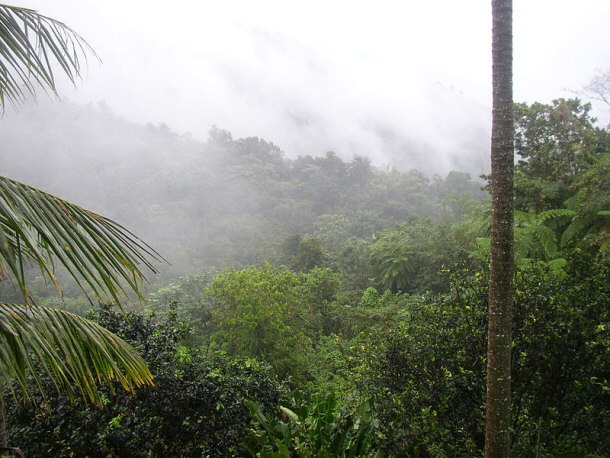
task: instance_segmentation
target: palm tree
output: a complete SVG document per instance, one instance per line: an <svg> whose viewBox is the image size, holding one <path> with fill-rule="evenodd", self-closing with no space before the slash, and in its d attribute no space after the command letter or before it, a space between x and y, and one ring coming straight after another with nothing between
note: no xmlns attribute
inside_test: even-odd
<svg viewBox="0 0 610 458"><path fill-rule="evenodd" d="M488 458L508 458L510 451L511 360L511 331L513 282L514 220L513 187L514 157L514 142L512 80L512 0L492 0L492 24L493 100L491 166L492 209L488 344L485 453Z"/></svg>
<svg viewBox="0 0 610 458"><path fill-rule="evenodd" d="M12 280L21 292L23 304L0 303L0 388L10 390L16 398L27 399L31 387L41 388L41 377L50 377L56 388L73 399L80 396L85 402L101 404L98 383L105 383L112 388L117 382L127 390L153 383L153 378L145 363L127 343L95 323L65 311L35 305L28 291L25 272L28 266L38 266L43 276L59 288L54 272L56 266L62 266L77 282L83 291L87 290L101 300L120 303L133 292L141 300L140 285L144 279L140 265L157 272L151 261L162 259L155 251L117 223L52 195L5 177L0 177L0 280ZM4 110L6 104L18 105L39 87L56 94L54 68L58 68L74 82L80 75L81 61L91 49L83 39L64 24L28 9L0 4L0 107ZM9 450L6 443L4 399L0 391L0 455L5 456Z"/></svg>

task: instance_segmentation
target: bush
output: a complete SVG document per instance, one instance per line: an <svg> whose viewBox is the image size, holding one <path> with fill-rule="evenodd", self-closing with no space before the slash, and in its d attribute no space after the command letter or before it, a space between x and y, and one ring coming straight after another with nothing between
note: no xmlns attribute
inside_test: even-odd
<svg viewBox="0 0 610 458"><path fill-rule="evenodd" d="M553 271L547 263L537 262L521 265L516 276L513 341L513 451L516 456L603 456L609 448L610 407L609 320L610 273L608 264L576 252L569 259L563 275ZM371 370L364 385L371 388L383 430L388 438L387 450L399 456L482 456L484 437L485 374L486 368L487 278L482 274L464 271L453 278L451 295L405 299L395 325L378 337L370 362Z"/></svg>
<svg viewBox="0 0 610 458"><path fill-rule="evenodd" d="M382 456L373 445L373 439L377 434L378 422L368 401L364 400L351 407L344 406L340 408L336 398L332 392L318 392L314 394L308 394L296 391L290 401L291 408L281 406L267 415L255 402L246 401L253 419L253 426L244 444L244 457L283 457L320 458L373 457Z"/></svg>
<svg viewBox="0 0 610 458"><path fill-rule="evenodd" d="M103 308L97 314L96 320L127 340L140 350L155 376L155 387L137 390L133 396L118 388L115 396L108 393L104 409L98 409L81 404L71 405L64 397L36 398L36 405L11 405L9 412L11 443L20 444L26 456L123 457L166 456L183 457L199 456L224 457L237 454L238 445L244 436L251 419L243 400L251 399L268 408L277 404L280 394L278 384L269 375L268 369L253 360L243 359L230 360L222 357L202 358L190 349L179 345L179 339L185 335L185 324L177 321L174 313L158 323L140 313L131 313L126 317L111 308Z"/></svg>

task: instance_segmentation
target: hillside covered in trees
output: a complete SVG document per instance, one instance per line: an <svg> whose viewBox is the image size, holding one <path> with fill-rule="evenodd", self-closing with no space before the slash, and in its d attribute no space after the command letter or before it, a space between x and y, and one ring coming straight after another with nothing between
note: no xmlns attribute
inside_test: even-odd
<svg viewBox="0 0 610 458"><path fill-rule="evenodd" d="M206 266L247 265L266 261L285 263L286 248L295 237L318 237L326 250L338 251L352 238L369 239L377 232L414 216L448 222L458 221L473 202L485 197L480 180L472 180L468 173L452 172L447 177L427 176L416 170L404 171L374 167L369 158L356 156L346 161L332 152L289 159L274 143L257 138L233 139L230 133L213 127L206 143L175 134L166 126L143 126L130 123L112 114L104 105L83 107L71 104L26 107L22 116L6 119L0 127L3 138L3 173L109 216L120 222L163 253L173 267L167 274L174 276ZM36 136L25 135L32 130L39 132Z"/></svg>
<svg viewBox="0 0 610 458"><path fill-rule="evenodd" d="M70 401L47 388L25 405L7 399L9 436L30 456L465 456L481 456L483 444L489 238L489 205L485 179L457 170L443 177L374 166L369 158L356 156L346 161L333 153L287 158L279 147L258 137L234 139L229 132L213 127L206 143L173 132L169 127L127 123L104 107L63 104L33 107L26 124L10 119L0 123L2 174L37 186L113 218L147 241L169 261L148 287L149 307L131 309L126 318L113 304L93 305L68 282L61 297L32 269L29 287L38 303L66 308L88 316L131 343L145 358L156 378L156 385L132 393L106 393L104 410ZM575 98L546 104L516 104L516 260L513 353L513 448L516 456L605 456L609 448L609 371L610 134L591 117L590 106ZM19 292L3 281L2 301L11 301Z"/></svg>

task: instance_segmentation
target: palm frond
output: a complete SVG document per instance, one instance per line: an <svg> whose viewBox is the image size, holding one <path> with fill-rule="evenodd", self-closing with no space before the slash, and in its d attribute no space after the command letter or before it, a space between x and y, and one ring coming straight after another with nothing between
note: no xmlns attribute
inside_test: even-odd
<svg viewBox="0 0 610 458"><path fill-rule="evenodd" d="M51 279L58 288L54 275L55 262L64 266L85 293L88 286L101 301L111 300L118 303L129 296L128 290L134 291L141 300L140 285L144 278L139 266L146 266L152 273L158 273L152 261L163 261L162 257L154 250L116 222L49 194L11 179L0 176L0 275L11 275L17 282L26 302L29 297L26 286L23 263L28 262L38 265L44 276Z"/></svg>
<svg viewBox="0 0 610 458"><path fill-rule="evenodd" d="M0 4L0 30L2 34L0 41L0 107L4 108L6 103L17 105L24 100L27 95L35 95L35 88L40 87L55 94L55 78L54 67L57 65L73 83L81 75L82 59L86 60L87 52L97 57L92 49L83 38L63 23L40 14L30 9Z"/></svg>
<svg viewBox="0 0 610 458"><path fill-rule="evenodd" d="M112 387L113 382L117 382L130 392L136 387L153 384L153 378L145 363L127 343L97 324L77 315L58 309L29 305L0 303L0 381L11 388L16 397L19 393L26 399L32 381L41 388L41 380L43 376L50 376L59 392L65 393L72 399L79 395L85 400L98 404L100 400L97 384L104 383ZM10 382L16 380L16 386Z"/></svg>

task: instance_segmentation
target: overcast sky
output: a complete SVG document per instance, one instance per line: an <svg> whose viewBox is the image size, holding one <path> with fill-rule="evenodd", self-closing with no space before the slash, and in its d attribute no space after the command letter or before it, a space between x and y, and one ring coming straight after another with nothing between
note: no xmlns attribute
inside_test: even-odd
<svg viewBox="0 0 610 458"><path fill-rule="evenodd" d="M310 0L306 2L258 0L175 1L137 0L34 0L12 2L61 20L81 34L101 56L102 65L91 59L86 77L75 88L62 83L61 96L77 103L105 101L114 112L136 122L165 123L179 133L189 132L204 141L212 124L231 131L235 137L260 136L279 145L290 157L299 154L321 154L331 149L348 158L357 153L372 156L378 165L396 165L401 148L418 149L421 161L432 151L436 159L474 149L487 152L491 94L491 0L412 0L376 1ZM549 102L554 98L571 96L599 70L610 69L610 0L514 0L515 70L514 76L515 100ZM449 162L438 170L454 168Z"/></svg>

